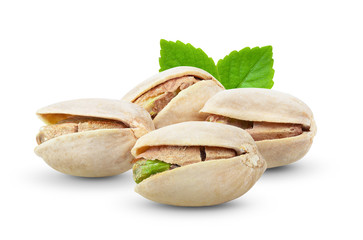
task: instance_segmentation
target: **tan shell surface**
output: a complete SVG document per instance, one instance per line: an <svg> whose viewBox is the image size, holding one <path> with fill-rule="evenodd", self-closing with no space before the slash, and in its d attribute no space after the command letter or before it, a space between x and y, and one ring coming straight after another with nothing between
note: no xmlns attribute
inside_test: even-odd
<svg viewBox="0 0 363 240"><path fill-rule="evenodd" d="M156 174L144 180L135 187L135 191L146 198L153 201L165 204L180 206L207 206L219 204L232 200L241 196L251 188L264 172L266 168L266 164L260 167L250 167L244 164L249 155L247 154L228 159L214 160L192 164L171 170Z"/></svg>
<svg viewBox="0 0 363 240"><path fill-rule="evenodd" d="M46 124L53 124L70 116L84 116L110 119L120 121L133 128L136 136L138 137L150 131L154 130L154 126L150 116L146 110L135 104L126 101L106 99L98 99L93 98L89 99L80 99L61 102L47 106L38 110L37 114Z"/></svg>
<svg viewBox="0 0 363 240"><path fill-rule="evenodd" d="M286 165L294 162L300 159L309 151L316 133L316 125L310 108L300 100L290 95L271 90L263 89L249 89L239 89L227 90L217 94L210 99L205 105L201 112L219 115L241 120L264 122L270 122L293 123L302 124L309 127L309 131L305 132L298 136L269 140L256 141L259 151L267 162L267 167L270 168Z"/></svg>
<svg viewBox="0 0 363 240"><path fill-rule="evenodd" d="M132 166L131 162L133 158L131 154L131 149L136 142L136 138L131 129L102 129L92 131L82 132L64 135L51 139L39 145L35 148L35 152L38 156L42 157L47 164L56 170L70 175L86 177L102 177L116 175L129 170Z"/></svg>
<svg viewBox="0 0 363 240"><path fill-rule="evenodd" d="M307 132L304 132L300 135L293 137L278 139L270 140L256 141L256 143L258 150L266 161L268 169L269 168L277 167L289 164L295 162L304 157L311 147L316 130L314 121L312 125L311 131Z"/></svg>
<svg viewBox="0 0 363 240"><path fill-rule="evenodd" d="M159 128L173 124L188 121L203 121L208 115L199 112L207 101L214 95L219 92L224 90L213 81L200 81L182 91L175 97L158 113L154 119L155 128Z"/></svg>
<svg viewBox="0 0 363 240"><path fill-rule="evenodd" d="M268 89L252 88L241 88L239 89L233 89L220 92L209 99L201 110L201 113L209 113L247 121L255 121L289 123L303 124L305 126L310 126L313 118L312 112L308 106L300 100L293 96L288 94Z"/></svg>
<svg viewBox="0 0 363 240"><path fill-rule="evenodd" d="M208 122L190 121L167 126L151 132L139 138L132 150L132 154L135 156L139 155L151 146L159 146L163 145L176 146L208 146L221 147L233 149L239 154L243 153L248 148L251 146L256 146L251 136L245 131L236 127L224 124Z"/></svg>
<svg viewBox="0 0 363 240"><path fill-rule="evenodd" d="M194 76L201 79L206 80L210 79L223 89L224 89L220 82L215 79L212 75L207 72L203 70L198 68L185 66L180 66L182 67L177 67L166 70L155 75L147 79L139 84L122 98L127 101L132 102L140 96L149 90L158 85L172 79L180 77L189 75L190 76Z"/></svg>

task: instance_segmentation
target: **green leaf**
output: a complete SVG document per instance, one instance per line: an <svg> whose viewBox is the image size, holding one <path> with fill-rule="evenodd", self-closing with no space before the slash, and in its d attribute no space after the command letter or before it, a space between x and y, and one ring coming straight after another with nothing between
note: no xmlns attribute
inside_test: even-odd
<svg viewBox="0 0 363 240"><path fill-rule="evenodd" d="M168 168L172 165L165 162L157 160L140 160L135 163L133 167L133 176L136 183L140 183L140 182L154 174L165 171L170 169Z"/></svg>
<svg viewBox="0 0 363 240"><path fill-rule="evenodd" d="M251 49L247 47L239 51L233 51L228 55L222 59L218 61L217 66L218 71L219 75L219 81L223 84L226 89L239 88L266 88L271 89L274 83L272 79L273 79L274 74L272 52L272 46L267 46L263 47L256 47Z"/></svg>
<svg viewBox="0 0 363 240"><path fill-rule="evenodd" d="M183 42L179 41L174 42L161 39L160 42L161 49L160 52L161 57L159 58L160 72L172 68L180 66L191 66L195 67L200 68L208 72L216 78L218 79L218 75L217 68L213 59L209 57L202 49L193 47L191 44L184 44Z"/></svg>

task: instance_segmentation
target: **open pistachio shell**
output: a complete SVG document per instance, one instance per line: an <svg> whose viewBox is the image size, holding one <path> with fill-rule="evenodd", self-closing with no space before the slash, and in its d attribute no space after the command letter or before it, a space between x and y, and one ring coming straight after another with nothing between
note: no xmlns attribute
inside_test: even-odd
<svg viewBox="0 0 363 240"><path fill-rule="evenodd" d="M162 72L148 79L141 83L123 97L123 100L134 102L142 95L161 84L173 79L188 76L192 76L201 81L199 81L191 86L181 91L157 114L153 120L156 128L159 128L176 123L187 121L203 121L206 115L199 113L199 111L210 97L218 92L223 90L224 88L214 77L207 72L201 69L193 67L176 67Z"/></svg>
<svg viewBox="0 0 363 240"><path fill-rule="evenodd" d="M45 162L53 168L61 172L72 175L86 177L100 177L116 175L129 170L132 166L131 162L133 158L131 154L131 149L136 142L137 138L154 129L152 121L149 114L143 109L135 104L124 101L105 99L78 99L54 104L41 109L37 111L37 115L47 124L55 124L65 119L72 117L92 117L119 121L126 125L126 128L114 129L98 129L90 131L72 133L59 136L51 139L42 143L35 148L35 153L39 156L43 158Z"/></svg>
<svg viewBox="0 0 363 240"><path fill-rule="evenodd" d="M267 163L268 168L276 167L292 163L302 158L307 153L311 146L314 137L316 133L316 127L312 112L308 106L300 100L288 94L272 90L264 89L246 88L228 90L218 93L208 100L200 112L203 113L212 114L239 120L254 122L262 122L279 123L298 124L302 126L304 130L300 135L284 138L256 141L259 151L264 157Z"/></svg>
<svg viewBox="0 0 363 240"><path fill-rule="evenodd" d="M89 98L91 99L79 99L61 102L50 105L38 110L36 114L47 124L54 124L71 116L79 116L94 117L115 120L122 122L131 128L137 137L139 137L154 129L153 123L150 120L149 114L140 107L135 104L131 104L125 101L106 99Z"/></svg>
<svg viewBox="0 0 363 240"><path fill-rule="evenodd" d="M183 166L170 170L165 171L151 176L136 185L134 190L146 198L159 203L180 206L206 206L220 204L232 200L241 196L251 188L264 172L266 168L266 164L262 156L258 153L257 148L251 136L242 129L232 126L215 123L201 122L192 121L175 124L156 130L145 135L138 140L132 150L133 155L137 158L141 154L151 147L156 146L209 146L226 148L235 150L238 156L225 159L203 161Z"/></svg>

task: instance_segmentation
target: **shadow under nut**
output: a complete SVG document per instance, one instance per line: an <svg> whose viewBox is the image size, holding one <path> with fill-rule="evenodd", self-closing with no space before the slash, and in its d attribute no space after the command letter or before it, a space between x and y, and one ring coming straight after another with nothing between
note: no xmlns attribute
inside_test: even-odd
<svg viewBox="0 0 363 240"><path fill-rule="evenodd" d="M38 156L42 157L47 164L56 170L71 175L85 177L102 177L116 175L131 169L132 165L130 162L133 158L130 152L136 141L136 137L131 129L102 129L92 131L82 132L64 135L48 140L35 148L35 152Z"/></svg>

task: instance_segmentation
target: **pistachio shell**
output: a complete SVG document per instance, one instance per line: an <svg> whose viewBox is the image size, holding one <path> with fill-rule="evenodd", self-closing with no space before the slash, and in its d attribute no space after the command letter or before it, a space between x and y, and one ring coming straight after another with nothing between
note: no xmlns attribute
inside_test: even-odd
<svg viewBox="0 0 363 240"><path fill-rule="evenodd" d="M312 129L308 132L304 132L300 135L293 137L278 139L271 140L255 141L259 151L265 159L267 163L267 167L270 168L277 167L289 164L297 161L306 155L310 148L312 144L315 133L315 123L316 122L312 121Z"/></svg>
<svg viewBox="0 0 363 240"><path fill-rule="evenodd" d="M293 96L288 94L268 89L250 88L242 88L238 89L233 89L220 92L208 100L200 112L205 113L220 115L241 120L266 122L291 123L301 124L305 126L310 126L313 115L309 107L300 100Z"/></svg>
<svg viewBox="0 0 363 240"><path fill-rule="evenodd" d="M154 87L167 81L172 79L184 76L194 76L200 79L207 80L211 80L215 82L219 86L223 89L224 88L212 75L205 71L201 69L193 67L185 66L180 66L182 67L177 67L166 70L147 79L139 84L122 98L127 101L132 102L140 96L146 92Z"/></svg>
<svg viewBox="0 0 363 240"><path fill-rule="evenodd" d="M163 110L159 112L153 120L156 128L161 128L165 126L177 123L188 121L202 121L206 119L207 114L202 114L198 112L204 105L207 100L214 95L223 90L213 81L201 81L197 83L180 92L177 96L173 98Z"/></svg>
<svg viewBox="0 0 363 240"><path fill-rule="evenodd" d="M278 139L256 141L259 150L266 161L268 168L282 166L296 161L302 158L308 151L312 144L313 138L316 133L316 127L312 112L308 106L300 100L290 95L273 90L263 89L246 88L244 89L238 89L228 90L218 93L208 100L200 113L206 113L213 114L235 119L247 121L265 122L286 123L301 124L310 130L297 136Z"/></svg>
<svg viewBox="0 0 363 240"><path fill-rule="evenodd" d="M240 154L246 151L246 146L256 146L251 136L245 131L239 128L233 126L209 122L190 121L167 126L151 132L139 138L132 150L132 154L136 156L142 153L148 148L152 146L160 146L164 145L175 146L208 146L221 147L233 149L239 154Z"/></svg>
<svg viewBox="0 0 363 240"><path fill-rule="evenodd" d="M257 151L257 147L250 135L240 128L216 123L200 122L185 122L172 125L158 129L145 135L139 139L132 150L133 155L136 157L151 146L164 145L193 146L211 146L235 149L237 153L243 154L232 158L204 161L187 165L153 175L144 180L135 187L135 191L146 198L160 203L181 206L206 206L220 204L234 199L239 197L248 191L262 175L266 168L266 164L263 158Z"/></svg>
<svg viewBox="0 0 363 240"><path fill-rule="evenodd" d="M104 99L78 99L54 104L39 110L37 114L42 120L49 124L53 124L72 116L82 116L116 120L122 122L130 128L100 129L67 134L56 137L42 143L35 148L35 152L38 156L42 157L47 164L59 171L71 175L87 177L101 177L119 174L130 169L132 166L131 162L133 158L131 154L131 149L136 142L137 138L154 129L153 123L149 114L142 108L134 104L125 101Z"/></svg>
<svg viewBox="0 0 363 240"><path fill-rule="evenodd" d="M194 76L200 79L210 81L201 81L183 90L176 96L158 113L154 119L155 128L159 128L176 123L187 121L200 121L204 120L206 115L199 113L199 111L210 97L224 89L224 87L211 75L207 72L201 69L193 67L177 67L162 72L148 79L141 83L123 97L123 100L133 102L140 96L154 87L167 81L176 78L186 76Z"/></svg>
<svg viewBox="0 0 363 240"><path fill-rule="evenodd" d="M146 198L153 201L165 204L180 206L207 206L220 204L232 200L241 196L249 190L261 176L266 169L266 165L259 167L249 167L243 163L246 154L229 159L213 160L193 164L167 171L152 176L140 183L135 187L135 191Z"/></svg>
<svg viewBox="0 0 363 240"><path fill-rule="evenodd" d="M135 134L138 137L150 131L155 130L149 114L141 107L135 104L125 101L106 99L93 99L80 99L61 102L47 106L38 110L37 114L46 124L54 124L66 118L70 115L77 116L84 116L118 120L133 128Z"/></svg>
<svg viewBox="0 0 363 240"><path fill-rule="evenodd" d="M35 148L35 152L38 156L42 157L47 164L56 170L70 175L86 177L100 177L116 175L129 170L132 166L131 161L133 158L130 151L136 141L136 138L131 129L101 129L92 131L69 134L60 136L49 140L39 145Z"/></svg>

